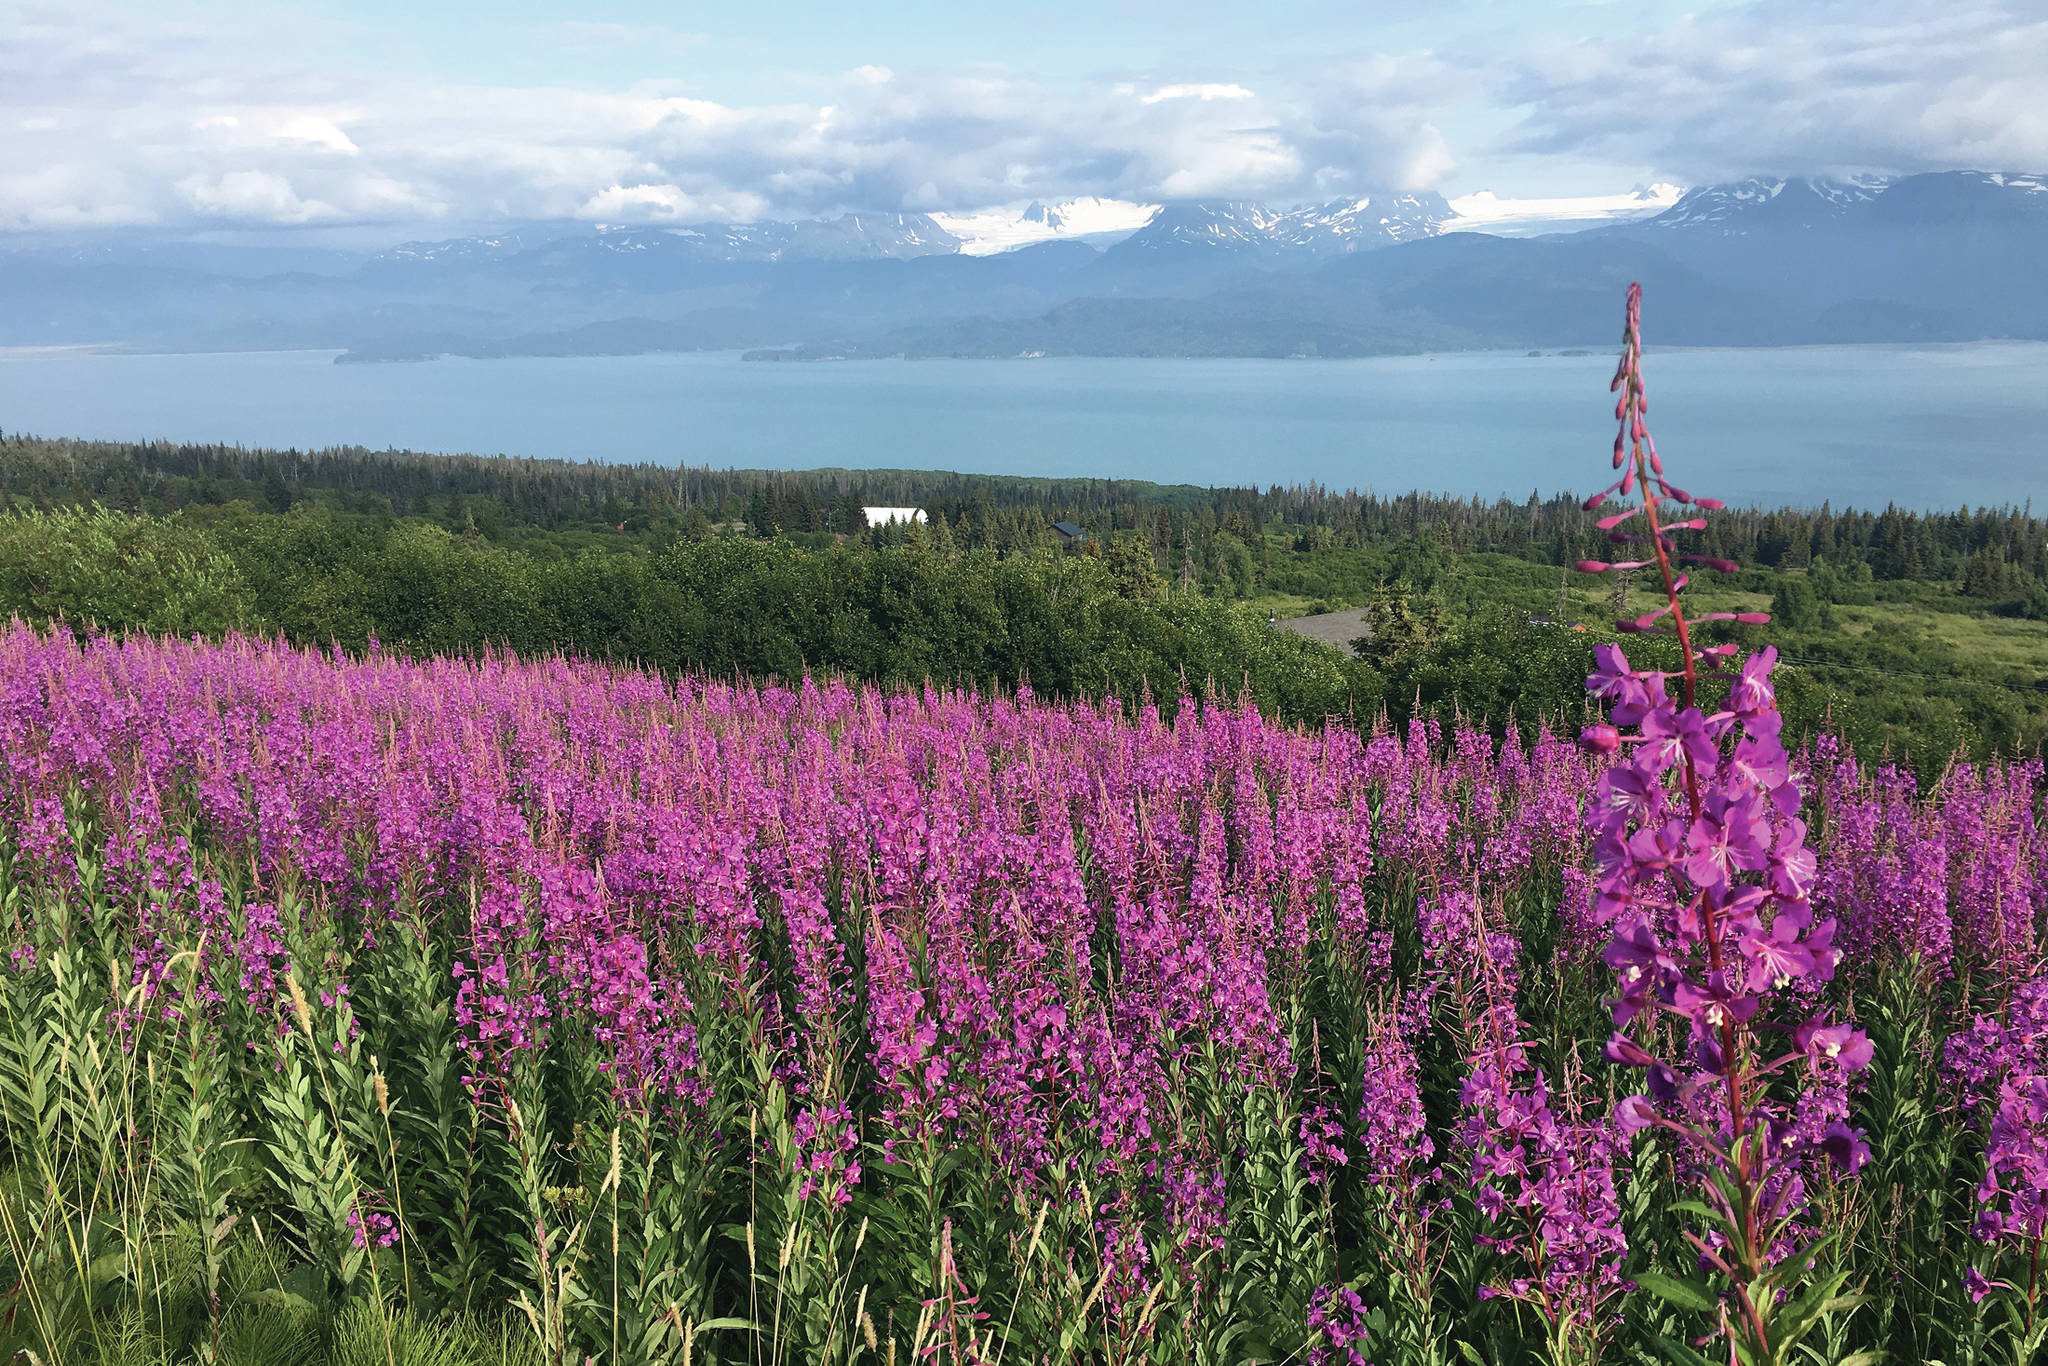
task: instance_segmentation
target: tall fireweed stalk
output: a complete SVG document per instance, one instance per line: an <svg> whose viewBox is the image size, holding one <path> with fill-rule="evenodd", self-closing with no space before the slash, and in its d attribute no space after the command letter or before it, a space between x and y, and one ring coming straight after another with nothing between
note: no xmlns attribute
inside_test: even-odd
<svg viewBox="0 0 2048 1366"><path fill-rule="evenodd" d="M1809 897L1817 867L1770 677L1777 651L1766 646L1730 670L1734 644L1700 645L1694 627L1709 621L1767 622L1763 613L1687 613L1681 562L1731 572L1730 562L1678 550L1677 533L1703 530L1720 501L1694 495L1670 482L1647 425L1640 331L1641 286L1630 285L1616 392L1615 482L1587 501L1589 511L1613 497L1638 501L1599 519L1614 543L1645 547L1644 559L1579 562L1589 573L1655 569L1665 605L1617 626L1626 633L1675 635L1681 667L1666 672L1633 666L1618 646L1601 647L1588 691L1611 704L1610 721L1587 726L1581 743L1616 760L1598 779L1588 814L1594 841L1594 911L1612 930L1602 957L1618 979L1607 1058L1645 1073L1645 1091L1618 1103L1624 1128L1671 1136L1676 1160L1696 1175L1696 1226L1684 1234L1713 1280L1637 1272L1638 1283L1680 1308L1711 1316L1733 1362L1762 1366L1807 1359L1798 1349L1820 1324L1858 1301L1844 1292L1851 1273L1829 1265L1837 1235L1818 1236L1800 1218L1826 1166L1852 1176L1870 1155L1863 1134L1848 1124L1846 1078L1869 1064L1872 1046L1859 1030L1816 1013L1814 988L1831 980L1839 959L1833 919L1816 919ZM1683 1360L1699 1356L1681 1343L1665 1344Z"/></svg>

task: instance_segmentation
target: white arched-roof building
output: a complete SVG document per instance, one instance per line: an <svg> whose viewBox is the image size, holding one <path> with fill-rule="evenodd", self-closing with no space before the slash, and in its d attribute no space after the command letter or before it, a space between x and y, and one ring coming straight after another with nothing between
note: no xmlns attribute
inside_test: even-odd
<svg viewBox="0 0 2048 1366"><path fill-rule="evenodd" d="M878 526L893 521L899 521L907 524L925 522L926 516L924 509L914 507L864 506L862 509L867 526Z"/></svg>

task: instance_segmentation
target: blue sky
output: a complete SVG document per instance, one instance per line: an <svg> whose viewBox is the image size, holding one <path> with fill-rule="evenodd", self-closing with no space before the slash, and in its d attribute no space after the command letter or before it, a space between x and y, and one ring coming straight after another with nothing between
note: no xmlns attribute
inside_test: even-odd
<svg viewBox="0 0 2048 1366"><path fill-rule="evenodd" d="M1032 199L1245 197L1295 203L1386 186L1513 197L1609 194L1657 181L1691 184L1755 173L1902 171L1955 167L2048 170L2048 6L2037 0L1771 0L1767 3L1338 3L1333 0L1103 0L1098 4L840 3L400 3L396 0L18 0L0 10L0 230L276 228L416 232L525 220L684 221L890 209L966 211Z"/></svg>

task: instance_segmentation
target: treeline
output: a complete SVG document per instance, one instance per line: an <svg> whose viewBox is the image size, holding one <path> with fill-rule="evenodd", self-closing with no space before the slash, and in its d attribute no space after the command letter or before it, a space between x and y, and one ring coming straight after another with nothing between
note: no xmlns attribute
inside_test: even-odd
<svg viewBox="0 0 2048 1366"><path fill-rule="evenodd" d="M1650 583L1605 600L1560 563L1603 550L1575 503L1537 500L1521 508L1415 495L1385 500L1313 490L1212 490L920 474L751 475L391 454L67 443L0 439L0 489L16 511L0 515L0 612L116 630L265 632L308 644L457 654L504 646L754 677L832 673L893 684L1031 685L1043 694L1174 701L1184 690L1248 691L1271 714L1293 722L1462 715L1500 725L1579 717L1589 653L1616 617L1646 610ZM2035 626L1998 617L2048 618L2048 585L2037 574L2041 526L2025 512L1841 513L1718 514L1714 549L1752 566L1702 588L1777 614L1766 632L1794 663L1785 690L1798 728L1835 727L1872 755L1888 747L1930 772L1954 753L2034 751L2048 735L2048 656ZM1271 628L1266 613L1370 606L1363 659ZM831 498L926 506L931 524L825 532L804 509ZM1049 527L1055 511L1091 529L1079 545L1064 545Z"/></svg>
<svg viewBox="0 0 2048 1366"><path fill-rule="evenodd" d="M1070 520L1098 538L1125 531L1144 538L1162 572L1184 582L1215 581L1215 563L1246 547L1258 583L1273 554L1267 538L1278 535L1282 552L1356 548L1433 534L1454 554L1497 553L1555 566L1601 554L1606 541L1572 495L1489 500L1417 493L1386 496L1307 485L1209 489L1104 479L1048 479L901 470L734 471L335 448L304 452L156 442L135 444L50 441L16 435L0 440L0 491L25 507L99 504L118 510L159 514L245 502L276 513L308 501L350 514L431 520L499 542L572 533L595 544L626 538L641 544L730 533L883 539L864 524L862 505L922 506L942 547L1013 554L1056 544L1052 522ZM2027 508L1964 509L1948 512L1842 510L1734 508L1713 518L1702 549L1749 565L1794 569L1821 562L1896 581L1954 581L1974 597L2023 600L2048 567L2048 526Z"/></svg>
<svg viewBox="0 0 2048 1366"><path fill-rule="evenodd" d="M1060 697L1156 698L1169 712L1184 690L1247 693L1267 713L1301 721L1372 712L1386 692L1385 680L1361 662L1268 623L1245 605L1167 591L1142 563L1059 555L999 557L984 551L943 559L916 545L859 554L808 552L784 540L679 541L658 553L533 555L422 523L381 523L309 513L236 516L210 525L86 508L0 516L0 613L105 630L173 634L251 631L310 645L451 655L504 647L531 656L562 652L664 669L762 678L836 674L894 685L1029 686Z"/></svg>
<svg viewBox="0 0 2048 1366"><path fill-rule="evenodd" d="M1170 716L1182 695L1247 697L1270 716L1305 725L1469 719L1493 726L1581 723L1593 646L1613 633L1554 624L1514 605L1534 590L1500 557L1478 557L1425 592L1396 577L1372 590L1364 630L1373 636L1361 657L1276 627L1253 606L1169 585L1135 537L1116 537L1105 554L937 552L927 543L810 552L785 539L678 539L662 549L536 554L423 522L349 517L302 506L280 516L241 508L209 522L91 508L0 514L0 615L111 632L267 634L311 646L460 656L505 647L532 657L559 652L679 672L780 679L834 675L900 686L1030 687L1046 697L1152 700ZM1786 670L1781 690L1795 735L1831 726L1871 753L1900 748L1929 776L1959 747L1979 754L2039 745L2048 696L1960 677L1941 687L1903 685L1887 666L1867 672ZM1918 653L1863 656L1958 674L1940 641L1904 642ZM1426 572L1426 554L1390 561L1391 571ZM1828 600L1803 605L1825 616Z"/></svg>

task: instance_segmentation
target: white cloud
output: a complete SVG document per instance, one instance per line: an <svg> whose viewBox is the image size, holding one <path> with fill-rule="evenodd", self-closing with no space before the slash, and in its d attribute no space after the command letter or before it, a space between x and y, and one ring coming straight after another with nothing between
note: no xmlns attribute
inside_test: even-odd
<svg viewBox="0 0 2048 1366"><path fill-rule="evenodd" d="M614 185L596 194L577 209L574 217L604 223L663 221L685 223L721 220L747 220L760 216L764 204L758 197L745 195L720 200L696 197L671 184Z"/></svg>
<svg viewBox="0 0 2048 1366"><path fill-rule="evenodd" d="M1200 144L1179 148L1181 165L1159 181L1159 191L1167 199L1192 199L1246 195L1253 197L1284 191L1297 181L1301 172L1301 155L1269 130L1236 130L1228 139L1205 139Z"/></svg>
<svg viewBox="0 0 2048 1366"><path fill-rule="evenodd" d="M1985 166L2027 170L2048 167L2048 19L2031 0L1776 0L1640 26L1626 37L1548 43L1509 53L1338 53L1286 82L1271 73L1126 72L1094 82L1044 82L998 67L911 71L872 65L790 82L795 98L717 102L680 86L613 91L552 86L516 88L322 67L316 23L294 8L257 11L256 28L139 17L100 0L24 0L36 10L0 30L0 228L236 223L417 225L573 217L656 222L1093 199L1147 204L1178 197L1334 198L1376 186L1433 189L1474 168L1488 176L1519 158L1627 182L1658 179L1696 183L1752 172ZM562 45L688 44L690 34L578 21L555 33Z"/></svg>
<svg viewBox="0 0 2048 1366"><path fill-rule="evenodd" d="M1338 197L1362 185L1382 185L1401 190L1433 189L1459 169L1460 160L1439 124L1443 114L1480 98L1486 83L1480 72L1437 54L1426 52L1406 55L1378 54L1332 67L1312 94L1301 146L1314 165L1318 193Z"/></svg>
<svg viewBox="0 0 2048 1366"><path fill-rule="evenodd" d="M1875 170L2028 169L2048 166L2048 15L2035 0L1857 0L1774 0L1683 19L1651 33L1539 48L1514 62L1505 97L1528 110L1510 145L1525 153L1591 155L1656 166L1662 174L1698 183L1760 173Z"/></svg>
<svg viewBox="0 0 2048 1366"><path fill-rule="evenodd" d="M1437 173L1449 159L1417 154L1406 111L1348 123L1336 148L1312 105L1229 81L1049 84L997 68L905 72L871 64L795 85L802 98L737 104L673 92L500 87L307 68L278 55L314 49L271 33L258 48L230 32L51 6L38 23L0 34L0 127L34 118L60 121L0 142L0 173L14 189L0 205L0 221L16 226L123 221L172 225L268 219L281 224L569 218L673 222L702 217L798 216L854 209L930 209L1088 196L1146 203L1181 196L1312 196L1328 177L1354 178L1390 165L1412 180ZM591 45L635 41L632 30L587 22L559 30L559 42ZM28 177L54 166L78 175Z"/></svg>
<svg viewBox="0 0 2048 1366"><path fill-rule="evenodd" d="M194 119L191 126L195 132L208 135L207 144L242 151L284 144L292 150L316 150L346 156L356 156L360 150L340 127L345 115L298 109L239 108L236 112L214 112Z"/></svg>
<svg viewBox="0 0 2048 1366"><path fill-rule="evenodd" d="M356 155L359 149L333 121L312 114L300 114L286 117L277 124L273 136L279 141L300 143L347 155Z"/></svg>
<svg viewBox="0 0 2048 1366"><path fill-rule="evenodd" d="M265 172L244 169L217 177L191 176L180 182L178 188L185 201L203 217L238 222L301 224L334 217L335 209L321 202L302 199L285 177Z"/></svg>
<svg viewBox="0 0 2048 1366"><path fill-rule="evenodd" d="M614 185L591 197L578 211L579 217L608 221L633 218L660 217L676 219L695 210L695 202L674 185L638 185L629 187Z"/></svg>
<svg viewBox="0 0 2048 1366"><path fill-rule="evenodd" d="M1240 85L1228 83L1168 84L1139 97L1141 103L1154 104L1167 100L1196 99L1205 101L1218 100L1250 100L1256 98L1253 92Z"/></svg>
<svg viewBox="0 0 2048 1366"><path fill-rule="evenodd" d="M0 169L0 230L103 228L155 223L158 215L150 205L128 199L124 184L82 165L55 163L21 169Z"/></svg>

